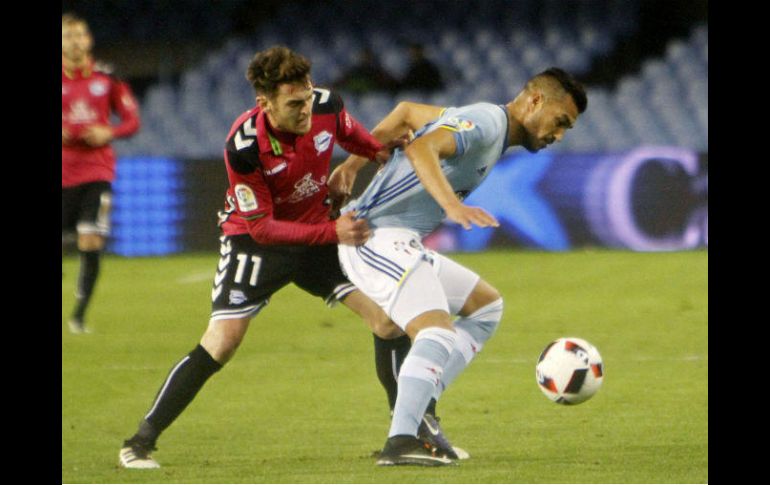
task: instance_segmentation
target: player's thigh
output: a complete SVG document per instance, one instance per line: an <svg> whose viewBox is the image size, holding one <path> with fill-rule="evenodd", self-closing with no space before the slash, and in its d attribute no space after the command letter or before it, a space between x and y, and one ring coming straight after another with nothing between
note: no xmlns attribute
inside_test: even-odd
<svg viewBox="0 0 770 485"><path fill-rule="evenodd" d="M62 233L69 232L75 232L77 222L80 211L80 203L81 195L83 192L81 186L74 186L72 187L62 187Z"/></svg>
<svg viewBox="0 0 770 485"><path fill-rule="evenodd" d="M320 246L310 246L305 249L293 276L293 282L300 288L313 295L324 299L327 305L332 306L345 299L348 295L356 290L355 286L351 283L341 269L337 253L336 245L324 245Z"/></svg>
<svg viewBox="0 0 770 485"><path fill-rule="evenodd" d="M262 308L267 305L272 295L291 281L297 257L289 251L282 251L280 246L271 247L257 244L247 233L242 235L224 236L220 238L220 255L213 281L211 296L212 305L211 322L236 319L249 319L257 315Z"/></svg>
<svg viewBox="0 0 770 485"><path fill-rule="evenodd" d="M103 239L110 235L111 225L112 193L111 183L104 181L83 184L76 209L77 213L76 229L79 236L85 235L96 236Z"/></svg>
<svg viewBox="0 0 770 485"><path fill-rule="evenodd" d="M491 288L488 284L483 281L478 274L448 257L432 251L429 251L434 261L434 267L448 300L449 310L452 315L464 315L463 311L468 304L478 296L486 295L486 291L487 287ZM481 291L481 295L476 294Z"/></svg>

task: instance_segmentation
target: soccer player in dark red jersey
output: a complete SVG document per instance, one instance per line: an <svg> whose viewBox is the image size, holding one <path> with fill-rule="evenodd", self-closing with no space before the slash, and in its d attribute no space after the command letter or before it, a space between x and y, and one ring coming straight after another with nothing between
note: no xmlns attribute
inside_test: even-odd
<svg viewBox="0 0 770 485"><path fill-rule="evenodd" d="M140 124L137 104L129 86L96 65L92 56L93 40L86 21L72 14L64 14L62 18L62 227L63 245L65 236L77 231L77 247L80 253L80 272L77 285L76 305L68 323L72 333L87 333L84 316L99 274L100 259L110 228L111 185L115 176L115 154L110 144L113 139L130 136L138 131ZM111 113L120 116L120 124L110 124Z"/></svg>
<svg viewBox="0 0 770 485"><path fill-rule="evenodd" d="M151 456L159 436L182 412L209 378L231 359L244 336L250 321L268 302L272 294L291 282L313 295L325 298L328 305L340 301L362 317L375 334L376 368L390 400L395 400L397 381L393 371L384 370L409 351L409 338L393 325L381 309L349 282L340 269L336 243L356 245L365 242L369 235L368 225L349 214L330 220L328 177L334 142L349 152L380 163L387 160L393 148L403 142L395 139L386 145L376 139L346 111L341 98L335 93L311 86L309 61L287 48L278 46L257 53L248 67L247 76L257 94L257 105L237 118L227 137L224 156L229 181L224 210L220 212L221 241L219 261L212 290L212 310L208 326L198 346L173 367L133 437L125 441L119 455L121 466L128 468L158 468L158 464Z"/></svg>

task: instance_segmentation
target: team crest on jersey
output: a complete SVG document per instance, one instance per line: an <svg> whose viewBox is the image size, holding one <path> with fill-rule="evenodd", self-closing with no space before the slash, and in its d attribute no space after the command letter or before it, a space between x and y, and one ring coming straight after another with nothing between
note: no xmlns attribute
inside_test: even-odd
<svg viewBox="0 0 770 485"><path fill-rule="evenodd" d="M472 121L458 118L456 117L450 117L444 122L439 126L441 126L454 131L469 131L474 129L475 125Z"/></svg>
<svg viewBox="0 0 770 485"><path fill-rule="evenodd" d="M243 184L237 184L234 189L240 212L249 212L258 209L258 202L256 197L251 188Z"/></svg>
<svg viewBox="0 0 770 485"><path fill-rule="evenodd" d="M313 138L314 144L318 155L327 150L331 144L332 136L328 131L322 131Z"/></svg>
<svg viewBox="0 0 770 485"><path fill-rule="evenodd" d="M101 96L107 93L107 85L105 81L99 80L94 80L89 85L89 90L92 95L97 96Z"/></svg>

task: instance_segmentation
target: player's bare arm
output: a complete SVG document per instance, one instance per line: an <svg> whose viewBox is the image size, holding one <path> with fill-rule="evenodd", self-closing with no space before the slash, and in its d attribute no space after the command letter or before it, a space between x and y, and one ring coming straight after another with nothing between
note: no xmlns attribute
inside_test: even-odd
<svg viewBox="0 0 770 485"><path fill-rule="evenodd" d="M378 154L376 162L385 163L394 147L402 147L412 139L415 131L439 116L444 107L438 106L402 101L372 130L371 134L379 141L386 144L387 149ZM335 202L335 207L342 205L352 192L357 174L362 167L369 161L365 158L357 155L351 155L331 173L328 184L330 197Z"/></svg>
<svg viewBox="0 0 770 485"><path fill-rule="evenodd" d="M454 137L450 131L437 129L420 137L405 149L405 153L414 168L417 175L425 189L444 210L448 219L461 225L467 230L474 225L480 227L499 226L498 220L481 208L464 205L458 198L441 169L441 160L453 156L456 152L456 143Z"/></svg>

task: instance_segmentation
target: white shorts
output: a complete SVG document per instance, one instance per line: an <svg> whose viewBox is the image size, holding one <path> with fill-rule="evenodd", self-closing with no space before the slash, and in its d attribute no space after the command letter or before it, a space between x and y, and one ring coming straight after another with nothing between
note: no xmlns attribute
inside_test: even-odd
<svg viewBox="0 0 770 485"><path fill-rule="evenodd" d="M350 281L383 309L390 318L403 330L412 319L425 312L432 310L441 310L456 316L480 279L476 273L446 257L424 247L417 233L407 229L389 228L377 228L363 246L338 245L339 260L343 270Z"/></svg>

